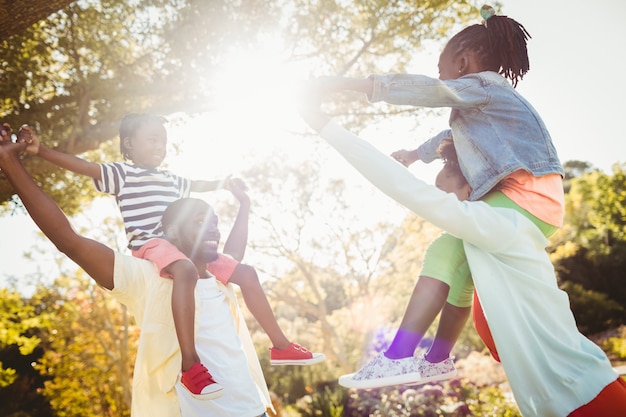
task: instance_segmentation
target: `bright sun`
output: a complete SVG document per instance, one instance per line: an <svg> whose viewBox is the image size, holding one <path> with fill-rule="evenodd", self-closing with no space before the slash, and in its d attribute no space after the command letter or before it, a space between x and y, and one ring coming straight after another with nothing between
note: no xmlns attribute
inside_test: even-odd
<svg viewBox="0 0 626 417"><path fill-rule="evenodd" d="M179 148L168 156L168 169L192 178L203 178L234 174L246 168L253 156L257 158L271 154L274 147L284 147L284 143L289 141L291 131L304 127L293 106L293 91L298 82L306 77L305 73L286 61L280 42L264 42L264 47L250 50L233 50L215 75L211 92L213 111L190 118L178 115L169 118L173 122L169 129L170 142Z"/></svg>

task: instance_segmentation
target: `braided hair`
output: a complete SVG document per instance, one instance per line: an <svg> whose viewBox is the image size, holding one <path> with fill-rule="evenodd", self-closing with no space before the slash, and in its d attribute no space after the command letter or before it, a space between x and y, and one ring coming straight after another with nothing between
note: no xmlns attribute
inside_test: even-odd
<svg viewBox="0 0 626 417"><path fill-rule="evenodd" d="M514 88L530 68L526 42L531 37L523 25L513 19L506 16L499 16L494 14L486 16L486 20L481 24L476 24L465 28L450 39L446 47L450 49L454 57L467 50L474 53L478 61L488 70L497 72L512 82Z"/></svg>

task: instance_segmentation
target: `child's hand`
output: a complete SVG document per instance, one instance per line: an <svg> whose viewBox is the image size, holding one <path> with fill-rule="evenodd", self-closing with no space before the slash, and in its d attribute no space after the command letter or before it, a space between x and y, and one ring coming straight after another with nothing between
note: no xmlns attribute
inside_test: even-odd
<svg viewBox="0 0 626 417"><path fill-rule="evenodd" d="M402 149L392 153L390 156L399 162L406 167L408 167L413 163L419 159L416 151L412 151L404 149Z"/></svg>
<svg viewBox="0 0 626 417"><path fill-rule="evenodd" d="M237 199L240 203L247 202L249 203L249 197L246 192L248 188L244 182L239 178L229 178L226 183L225 188L229 190Z"/></svg>
<svg viewBox="0 0 626 417"><path fill-rule="evenodd" d="M39 152L40 141L34 131L30 126L26 125L22 125L19 130L17 136L17 143L27 143L28 145L26 149L27 153L35 155Z"/></svg>
<svg viewBox="0 0 626 417"><path fill-rule="evenodd" d="M0 142L4 143L7 142L12 142L12 131L10 125L7 123L2 123L0 126Z"/></svg>

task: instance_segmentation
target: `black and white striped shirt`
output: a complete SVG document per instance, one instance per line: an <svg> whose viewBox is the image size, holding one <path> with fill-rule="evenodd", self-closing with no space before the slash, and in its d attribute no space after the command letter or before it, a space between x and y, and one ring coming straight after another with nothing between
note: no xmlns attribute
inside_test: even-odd
<svg viewBox="0 0 626 417"><path fill-rule="evenodd" d="M127 238L129 242L128 247L132 250L137 250L150 239L162 236L161 217L169 204L181 198L189 197L191 186L191 179L178 176L166 170L141 168L126 162L116 162L114 163L100 164L102 181L95 181L95 186L98 191L114 195L123 218Z"/></svg>

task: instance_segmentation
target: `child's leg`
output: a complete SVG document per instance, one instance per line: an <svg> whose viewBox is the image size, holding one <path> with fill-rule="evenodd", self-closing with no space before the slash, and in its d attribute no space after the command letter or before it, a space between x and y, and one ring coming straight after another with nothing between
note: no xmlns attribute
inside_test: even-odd
<svg viewBox="0 0 626 417"><path fill-rule="evenodd" d="M412 356L424 335L436 317L441 311L447 297L448 296L449 286L441 281L427 276L420 276L415 286L399 328L388 350L385 352L385 356L391 359L398 359Z"/></svg>
<svg viewBox="0 0 626 417"><path fill-rule="evenodd" d="M274 347L278 349L286 349L291 343L284 334L278 324L272 309L261 285L255 269L248 265L242 264L238 264L231 276L229 282L236 284L240 287L244 300L248 309L264 330L270 339Z"/></svg>
<svg viewBox="0 0 626 417"><path fill-rule="evenodd" d="M467 297L468 290L457 288L467 286L467 282L472 283L470 277L462 241L444 232L430 244L425 255L422 270L409 302L399 329L391 345L385 354L388 358L395 359L412 356L424 335L438 314L442 312L436 338L429 353L438 358L446 359L455 343L469 314L471 302L471 289Z"/></svg>
<svg viewBox="0 0 626 417"><path fill-rule="evenodd" d="M426 360L432 363L438 363L450 357L450 354L464 327L466 322L470 315L471 311L471 306L467 307L459 307L446 302L443 308L439 324L435 338L428 352L425 356Z"/></svg>
<svg viewBox="0 0 626 417"><path fill-rule="evenodd" d="M178 339L182 355L182 370L186 371L195 363L200 361L195 348L194 338L195 308L195 286L197 282L197 270L191 261L171 243L164 239L155 238L149 241L133 254L136 257L152 261L156 265L160 276L173 279L172 304L172 311Z"/></svg>
<svg viewBox="0 0 626 417"><path fill-rule="evenodd" d="M195 287L197 283L198 276L196 267L188 260L178 260L165 267L163 270L172 275L173 283L172 297L171 301L173 317L182 356L182 370L186 371L194 364L201 361L195 349Z"/></svg>
<svg viewBox="0 0 626 417"><path fill-rule="evenodd" d="M256 270L251 266L242 264L227 256L220 254L217 260L207 264L207 270L213 274L217 279L225 285L232 283L237 284L240 288L247 307L269 337L273 345L270 351L270 365L311 365L325 360L325 355L312 352L298 344L290 342L284 334L278 324L272 309L260 283Z"/></svg>
<svg viewBox="0 0 626 417"><path fill-rule="evenodd" d="M208 400L216 398L223 394L223 389L213 378L201 361L195 347L195 287L197 283L198 273L194 265L176 246L164 239L156 238L147 242L137 251L133 251L133 256L152 261L156 266L161 276L173 279L171 306L174 323L182 358L181 366L182 370L181 382L190 392L195 399Z"/></svg>

